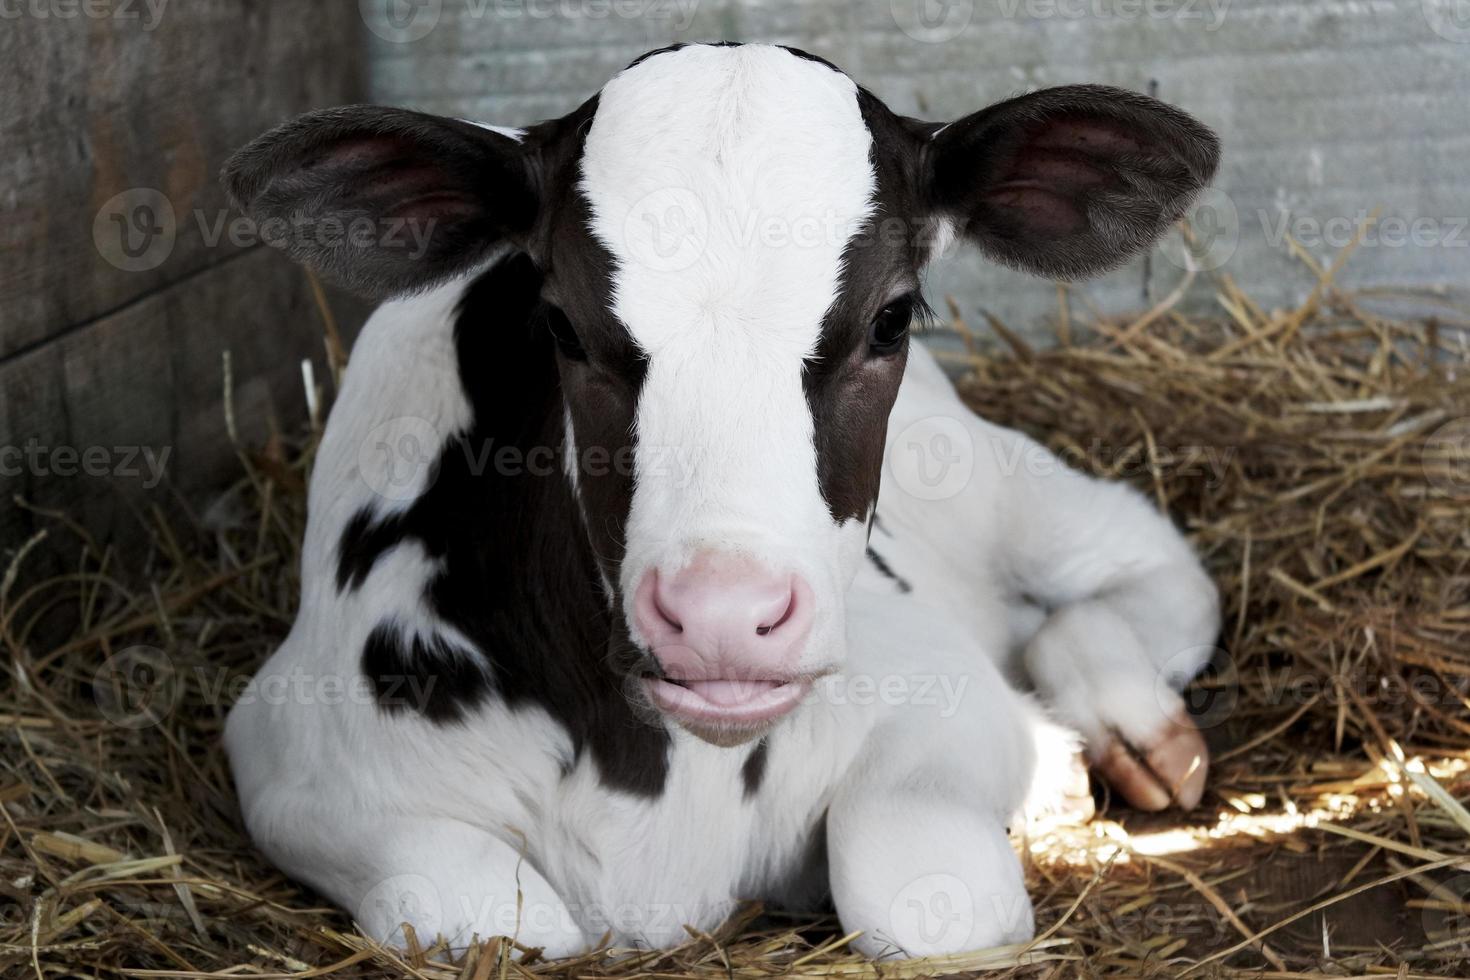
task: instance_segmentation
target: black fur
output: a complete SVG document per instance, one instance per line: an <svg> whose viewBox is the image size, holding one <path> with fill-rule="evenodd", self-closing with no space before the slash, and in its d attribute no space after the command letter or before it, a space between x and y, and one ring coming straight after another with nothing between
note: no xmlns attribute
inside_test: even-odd
<svg viewBox="0 0 1470 980"><path fill-rule="evenodd" d="M566 727L578 755L589 753L606 786L650 797L661 792L667 771L668 732L634 711L624 693L638 658L619 615L607 608L586 531L559 461L551 474L476 472L470 447L561 448L564 409L552 340L539 316L540 274L529 258L518 253L485 272L467 291L455 325L461 381L473 409L474 425L443 448L433 485L408 509L379 523L355 515L343 533L339 556L339 583L360 583L378 557L406 539L418 542L444 569L427 584L427 607L473 643L481 671L478 675L448 649L410 647L385 625L374 632L363 654L367 676L411 674L434 688L423 714L435 721L457 721L482 704L490 687L512 708L524 703L541 706Z"/></svg>
<svg viewBox="0 0 1470 980"><path fill-rule="evenodd" d="M361 665L363 673L373 683L379 708L390 715L412 709L435 723L446 724L464 721L468 711L483 703L491 692L485 664L471 652L454 650L438 635L405 637L397 625L385 622L375 628L365 643Z"/></svg>
<svg viewBox="0 0 1470 980"><path fill-rule="evenodd" d="M745 798L749 799L757 794L763 781L768 766L769 746L767 738L762 738L757 743L742 766L741 772Z"/></svg>

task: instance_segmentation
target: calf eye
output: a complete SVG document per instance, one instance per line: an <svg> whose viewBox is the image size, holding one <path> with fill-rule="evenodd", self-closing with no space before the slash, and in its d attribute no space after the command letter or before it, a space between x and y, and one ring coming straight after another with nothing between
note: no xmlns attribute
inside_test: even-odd
<svg viewBox="0 0 1470 980"><path fill-rule="evenodd" d="M568 359L582 361L587 359L587 353L569 319L560 308L546 302L543 306L543 315L547 328L564 356Z"/></svg>
<svg viewBox="0 0 1470 980"><path fill-rule="evenodd" d="M870 352L875 356L886 356L896 353L902 346L908 335L915 308L915 300L913 295L909 294L893 301L884 308L871 323L869 334L869 342Z"/></svg>

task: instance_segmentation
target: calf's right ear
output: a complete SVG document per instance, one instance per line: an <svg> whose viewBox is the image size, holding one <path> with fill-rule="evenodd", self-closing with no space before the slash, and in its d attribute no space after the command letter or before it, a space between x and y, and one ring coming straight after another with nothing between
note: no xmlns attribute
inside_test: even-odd
<svg viewBox="0 0 1470 980"><path fill-rule="evenodd" d="M933 211L994 259L1020 270L1061 279L1086 278L1114 267L1145 249L1180 217L1216 171L1220 147L1213 133L1187 114L1144 95L1105 86L1079 85L1046 89L1006 101L939 128L926 148L928 191Z"/></svg>
<svg viewBox="0 0 1470 980"><path fill-rule="evenodd" d="M270 131L235 153L222 170L222 181L233 203L255 222L261 237L331 281L363 295L376 298L422 290L471 268L501 243L522 241L530 230L537 212L534 154L515 138L471 123L394 108L350 106L309 113Z"/></svg>

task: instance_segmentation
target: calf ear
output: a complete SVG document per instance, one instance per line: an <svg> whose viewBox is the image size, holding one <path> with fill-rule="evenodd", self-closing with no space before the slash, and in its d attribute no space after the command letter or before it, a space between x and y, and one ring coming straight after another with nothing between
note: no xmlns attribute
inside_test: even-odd
<svg viewBox="0 0 1470 980"><path fill-rule="evenodd" d="M423 289L471 267L497 245L527 234L536 214L531 154L514 138L470 123L392 108L352 106L309 113L268 132L234 154L222 171L222 181L233 202L256 223L261 237L338 284L365 295L379 297Z"/></svg>
<svg viewBox="0 0 1470 980"><path fill-rule="evenodd" d="M995 260L1027 272L1065 279L1088 277L1113 267L1145 248L1181 216L1215 172L1219 145L1213 133L1188 115L1148 97L1120 89L1090 85L1053 88L1005 101L943 127L931 139L927 168L931 207Z"/></svg>

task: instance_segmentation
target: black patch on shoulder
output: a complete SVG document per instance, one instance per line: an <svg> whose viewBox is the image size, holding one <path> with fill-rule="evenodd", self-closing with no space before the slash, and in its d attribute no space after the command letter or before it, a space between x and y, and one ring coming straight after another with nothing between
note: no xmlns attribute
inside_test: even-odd
<svg viewBox="0 0 1470 980"><path fill-rule="evenodd" d="M761 738L743 764L741 771L745 799L751 799L759 790L768 766L769 746L767 738Z"/></svg>
<svg viewBox="0 0 1470 980"><path fill-rule="evenodd" d="M561 465L566 411L552 337L541 314L541 272L529 256L517 253L489 268L466 289L454 324L459 380L473 413L469 430L451 435L437 457L434 481L409 508L375 523L366 511L353 516L342 536L338 564L339 584L359 585L380 555L401 541L416 541L440 569L425 585L427 609L467 640L469 651L453 650L440 638L404 640L395 623L376 628L363 652L363 670L370 678L403 676L434 684L417 708L429 721L463 721L495 692L510 707L524 704L541 706L569 732L575 756L590 755L605 786L641 796L658 796L665 782L670 739L667 729L636 714L625 693L626 666L634 655L620 611L607 608L589 536ZM506 468L494 461L505 448L517 449L516 465ZM532 468L535 459L554 460L554 466Z"/></svg>
<svg viewBox="0 0 1470 980"><path fill-rule="evenodd" d="M906 594L912 592L912 586L909 581L895 572L886 560L870 545L866 550L866 555L877 571L885 577L893 581L899 592Z"/></svg>
<svg viewBox="0 0 1470 980"><path fill-rule="evenodd" d="M338 545L337 587L339 594L349 588L355 591L364 583L379 557L401 541L403 534L399 521L392 517L375 523L371 507L364 507L355 513L343 530Z"/></svg>
<svg viewBox="0 0 1470 980"><path fill-rule="evenodd" d="M462 722L468 710L481 704L491 691L484 663L477 663L469 652L453 650L438 634L407 640L396 624L385 622L375 627L365 643L361 661L362 672L373 684L378 708L386 713L395 714L410 710L416 711L432 722L443 724Z"/></svg>

